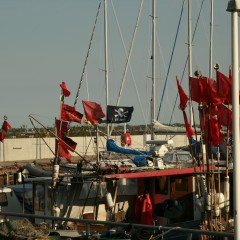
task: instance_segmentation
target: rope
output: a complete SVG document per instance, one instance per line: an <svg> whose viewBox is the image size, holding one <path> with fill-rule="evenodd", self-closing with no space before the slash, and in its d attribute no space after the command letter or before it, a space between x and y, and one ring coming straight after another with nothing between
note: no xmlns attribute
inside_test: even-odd
<svg viewBox="0 0 240 240"><path fill-rule="evenodd" d="M137 85L132 69L131 65L129 61L130 55L131 55L131 51L127 54L126 46L125 46L123 38L120 27L117 17L115 9L112 1L111 0L113 10L115 17L116 21L119 31L126 56L129 63L129 68L133 82L135 90L136 90L137 98L138 102L140 106L143 118L143 119L146 125L146 117L143 111L143 108L141 102L141 98L140 98L138 90ZM143 0L142 1L139 8L137 21L136 22L133 36L132 38L131 47L132 49L134 39L135 37L136 31L137 29L140 16L142 10ZM126 63L126 65L124 75L126 75L127 67L128 67L128 63ZM120 100L121 99L117 100L116 106L118 106ZM122 81L124 81L125 76L123 76ZM122 86L121 89L123 87L123 83L122 82ZM120 95L121 95L120 91L119 94ZM120 96L119 97L120 99Z"/></svg>
<svg viewBox="0 0 240 240"><path fill-rule="evenodd" d="M159 116L161 108L164 95L167 81L168 79L170 69L173 57L174 51L175 51L177 36L178 38L179 29L182 17L183 12L183 8L185 1L186 0L183 0L182 9L181 8L180 18L179 20L176 34L173 47L170 60L168 68L167 75L165 80L164 87L161 99L159 108L157 118L158 121L159 117Z"/></svg>
<svg viewBox="0 0 240 240"><path fill-rule="evenodd" d="M91 48L91 44L93 39L93 37L95 30L97 22L97 21L99 14L101 4L101 0L99 2L99 4L96 17L94 24L93 30L91 35L91 39L90 40L88 49L87 54L84 65L81 77L77 91L76 96L74 103L74 105L75 107L78 99L80 89L82 84L83 78L86 68L88 57L89 57L89 53Z"/></svg>
<svg viewBox="0 0 240 240"><path fill-rule="evenodd" d="M199 22L200 16L203 6L203 4L205 0L202 0L201 6L200 9L196 23L192 39L192 44L193 42L197 28ZM182 83L183 79L183 77L185 73L186 68L189 57L189 55L188 55L186 60L185 63L184 69L182 74L180 83ZM177 100L178 96L178 93L177 93L173 109L170 120L169 124L171 124L172 119L174 110L175 110Z"/></svg>

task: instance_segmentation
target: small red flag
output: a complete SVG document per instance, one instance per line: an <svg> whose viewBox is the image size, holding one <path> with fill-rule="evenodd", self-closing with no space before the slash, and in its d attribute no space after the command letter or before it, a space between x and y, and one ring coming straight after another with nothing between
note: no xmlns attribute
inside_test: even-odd
<svg viewBox="0 0 240 240"><path fill-rule="evenodd" d="M231 132L232 130L232 111L227 107L222 104L223 105L218 106L218 119L220 126L226 126Z"/></svg>
<svg viewBox="0 0 240 240"><path fill-rule="evenodd" d="M188 121L187 116L185 111L183 111L185 126L186 130L186 134L188 138L190 138L196 135L194 131L191 127Z"/></svg>
<svg viewBox="0 0 240 240"><path fill-rule="evenodd" d="M70 96L71 92L68 90L65 82L62 82L60 85L60 86L62 90L62 94L66 97Z"/></svg>
<svg viewBox="0 0 240 240"><path fill-rule="evenodd" d="M77 143L72 140L71 138L64 136L63 135L61 139L64 141L60 143L62 144L60 145L62 145L68 150L72 151L72 152L76 149Z"/></svg>
<svg viewBox="0 0 240 240"><path fill-rule="evenodd" d="M188 98L186 94L180 84L179 80L176 78L178 89L179 96L180 100L180 106L181 110L184 110L186 107L187 106Z"/></svg>
<svg viewBox="0 0 240 240"><path fill-rule="evenodd" d="M5 139L5 135L2 131L0 134L0 140L1 142Z"/></svg>
<svg viewBox="0 0 240 240"><path fill-rule="evenodd" d="M219 144L220 140L220 129L218 121L216 118L210 118L209 121L210 126L209 131L209 141L210 141L212 146L215 146Z"/></svg>
<svg viewBox="0 0 240 240"><path fill-rule="evenodd" d="M232 100L232 78L228 77L219 71L217 71L217 77L216 75L217 81L217 87L220 97L227 103L231 104Z"/></svg>
<svg viewBox="0 0 240 240"><path fill-rule="evenodd" d="M2 128L2 130L6 135L9 129L10 130L12 128L10 124L5 120L3 123Z"/></svg>
<svg viewBox="0 0 240 240"><path fill-rule="evenodd" d="M68 122L64 121L63 121L56 119L55 123L56 125L57 134L61 136L62 134L67 135L68 131Z"/></svg>
<svg viewBox="0 0 240 240"><path fill-rule="evenodd" d="M70 106L65 104L62 104L61 119L61 120L65 121L76 122L81 123L81 122L83 115L75 110L75 107Z"/></svg>
<svg viewBox="0 0 240 240"><path fill-rule="evenodd" d="M189 76L190 92L191 100L196 102L200 103L202 98L201 93L202 92L201 89L199 82L199 79L198 78L190 77Z"/></svg>
<svg viewBox="0 0 240 240"><path fill-rule="evenodd" d="M86 120L92 123L93 124L97 124L101 118L105 117L105 114L103 113L101 105L95 102L85 101L84 100L82 101L85 114Z"/></svg>
<svg viewBox="0 0 240 240"><path fill-rule="evenodd" d="M60 157L64 158L70 162L71 162L71 157L72 157L70 153L68 151L66 147L62 142L57 140L56 142L57 142L56 146L58 150L57 155Z"/></svg>

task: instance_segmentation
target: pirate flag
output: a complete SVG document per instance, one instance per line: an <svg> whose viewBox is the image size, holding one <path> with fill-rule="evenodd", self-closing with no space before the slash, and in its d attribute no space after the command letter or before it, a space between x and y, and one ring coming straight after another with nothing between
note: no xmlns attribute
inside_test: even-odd
<svg viewBox="0 0 240 240"><path fill-rule="evenodd" d="M134 109L133 107L129 107L115 106L108 105L107 108L107 122L110 123L125 123L130 121L131 119L132 113Z"/></svg>

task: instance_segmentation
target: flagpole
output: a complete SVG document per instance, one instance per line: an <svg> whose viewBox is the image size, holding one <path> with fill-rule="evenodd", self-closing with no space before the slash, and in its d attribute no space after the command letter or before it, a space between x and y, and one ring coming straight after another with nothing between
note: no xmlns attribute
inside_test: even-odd
<svg viewBox="0 0 240 240"><path fill-rule="evenodd" d="M234 239L240 239L240 203L239 199L240 195L240 189L238 185L236 185L240 183L240 176L239 172L240 166L240 150L239 145L240 147L239 134L239 73L238 66L239 68L238 57L238 12L240 12L240 0L230 0L228 3L227 11L231 12L232 24L232 108L233 122L232 120L233 126L233 165L234 163L233 172L233 192L234 214Z"/></svg>

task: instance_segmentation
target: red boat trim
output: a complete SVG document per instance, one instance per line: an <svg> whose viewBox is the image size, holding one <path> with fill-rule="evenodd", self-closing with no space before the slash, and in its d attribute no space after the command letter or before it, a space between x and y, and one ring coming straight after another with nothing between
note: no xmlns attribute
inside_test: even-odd
<svg viewBox="0 0 240 240"><path fill-rule="evenodd" d="M197 173L199 173L203 171L205 171L207 170L206 166L205 168L201 167L196 167L195 169L193 168L175 169L159 170L140 172L129 173L115 174L107 174L103 176L104 178L109 179L132 178L142 178L155 177L164 176L183 175Z"/></svg>

